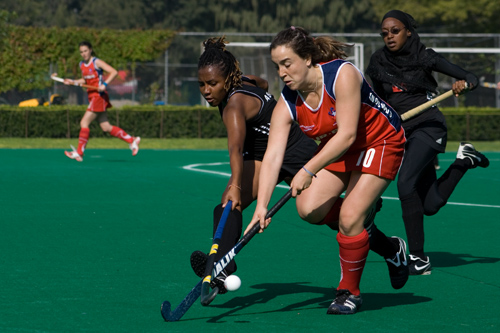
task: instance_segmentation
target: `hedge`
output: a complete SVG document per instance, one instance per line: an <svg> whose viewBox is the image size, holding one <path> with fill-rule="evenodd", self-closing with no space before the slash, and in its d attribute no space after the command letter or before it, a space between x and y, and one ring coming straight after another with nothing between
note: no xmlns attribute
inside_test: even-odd
<svg viewBox="0 0 500 333"><path fill-rule="evenodd" d="M152 106L144 107L136 107L112 108L108 110L109 121L114 125L121 127L132 135L139 135L146 138L213 138L226 136L226 131L219 114L218 109L200 106L190 107L158 107ZM80 130L80 121L87 106L50 106L48 107L38 107L22 108L12 107L8 108L4 107L0 108L0 137L33 137L56 138L77 138ZM91 137L103 137L108 135L100 130L97 122L92 122L91 127Z"/></svg>
<svg viewBox="0 0 500 333"><path fill-rule="evenodd" d="M186 107L182 106L156 106L148 105L108 109L109 120L113 124L119 126L132 135L139 135L146 138L214 138L226 136L226 131L221 119L217 108L209 108L201 106ZM86 106L52 105L54 106L22 108L13 106L1 106L0 111L0 137L34 137L57 138L78 138L80 120L85 110ZM488 108L443 108L448 127L448 140L453 141L469 140L480 141L489 141L500 140L500 109ZM106 136L94 121L91 127L91 137L97 137Z"/></svg>

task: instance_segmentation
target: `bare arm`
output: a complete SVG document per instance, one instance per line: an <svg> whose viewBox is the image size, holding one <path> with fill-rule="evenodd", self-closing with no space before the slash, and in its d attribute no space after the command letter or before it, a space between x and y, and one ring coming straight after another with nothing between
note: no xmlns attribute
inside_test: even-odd
<svg viewBox="0 0 500 333"><path fill-rule="evenodd" d="M260 222L261 228L264 229L269 224L270 220L264 219L267 212L267 208L278 179L285 154L290 128L293 121L289 113L285 103L282 98L280 98L273 112L271 123L268 143L261 167L259 178L259 187L256 208L251 223L246 227L245 234L256 224Z"/></svg>
<svg viewBox="0 0 500 333"><path fill-rule="evenodd" d="M246 77L256 82L257 87L258 87L265 90L266 91L268 91L268 81L257 76L253 75L243 75Z"/></svg>
<svg viewBox="0 0 500 333"><path fill-rule="evenodd" d="M110 74L109 75L106 80L106 81L102 82L106 84L104 84L100 85L98 90L100 91L104 91L106 89L106 85L112 82L117 75L118 74L117 70L102 60L100 59L96 59L95 64L106 72Z"/></svg>
<svg viewBox="0 0 500 333"><path fill-rule="evenodd" d="M229 99L228 103L224 109L223 116L223 121L226 127L228 135L228 150L230 158L231 178L227 188L223 195L223 205L224 207L229 199L233 204L232 210L241 205L241 189L243 170L243 153L246 134L246 120L254 116L260 110L261 104L260 100L254 97L240 93L236 93Z"/></svg>
<svg viewBox="0 0 500 333"><path fill-rule="evenodd" d="M321 151L312 158L305 166L306 169L315 174L326 166L340 158L351 146L354 142L356 138L361 106L361 89L362 79L357 69L349 65L344 65L341 70L335 86L336 104L336 118L338 129L337 133L328 141ZM293 179L291 186L299 192L309 186L311 181L311 176L304 170L300 170Z"/></svg>

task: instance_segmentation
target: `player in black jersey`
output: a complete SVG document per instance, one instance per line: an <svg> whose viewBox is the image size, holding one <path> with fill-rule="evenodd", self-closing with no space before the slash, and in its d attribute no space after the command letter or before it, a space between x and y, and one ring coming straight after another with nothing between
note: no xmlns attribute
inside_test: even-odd
<svg viewBox="0 0 500 333"><path fill-rule="evenodd" d="M231 175L219 205L214 210L214 234L226 203L231 199L232 205L216 256L216 261L223 257L239 240L242 230L242 211L257 198L260 168L267 146L271 116L277 101L267 91L267 81L255 76L242 76L238 62L232 54L225 49L225 37L208 39L204 43L205 50L199 59L198 68L198 79L200 92L211 106L217 106L227 130ZM364 225L369 232L371 249L387 259L393 288L400 289L406 282L408 275L404 242L398 238L388 238L374 226L373 220L376 208L374 206L372 215ZM317 149L317 143L305 135L297 124L293 124L290 129L284 160L277 183L289 180L313 157ZM207 255L200 251L195 251L190 258L194 272L200 277L204 275ZM224 270L224 275L213 280L213 286L218 285L220 294L226 292L223 283L226 276L236 272L236 265L233 260ZM342 200L338 199L335 204L338 208L336 221L330 216L329 222L322 222L333 229L338 231L338 214Z"/></svg>

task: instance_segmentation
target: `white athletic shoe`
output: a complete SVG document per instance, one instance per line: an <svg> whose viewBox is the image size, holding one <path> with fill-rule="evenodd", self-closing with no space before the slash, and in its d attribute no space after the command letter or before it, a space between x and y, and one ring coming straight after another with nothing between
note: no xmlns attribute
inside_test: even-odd
<svg viewBox="0 0 500 333"><path fill-rule="evenodd" d="M141 140L141 138L139 137L134 137L133 143L129 144L130 149L131 149L133 157L134 156L136 156L139 150L139 144Z"/></svg>
<svg viewBox="0 0 500 333"><path fill-rule="evenodd" d="M462 159L469 158L472 163L472 168L480 167L485 168L489 166L489 161L487 157L483 154L476 150L472 144L468 142L461 142L457 152L457 159Z"/></svg>
<svg viewBox="0 0 500 333"><path fill-rule="evenodd" d="M81 162L83 161L83 157L77 153L76 149L72 146L71 145L72 151L64 151L65 155L71 159L75 159L76 161Z"/></svg>

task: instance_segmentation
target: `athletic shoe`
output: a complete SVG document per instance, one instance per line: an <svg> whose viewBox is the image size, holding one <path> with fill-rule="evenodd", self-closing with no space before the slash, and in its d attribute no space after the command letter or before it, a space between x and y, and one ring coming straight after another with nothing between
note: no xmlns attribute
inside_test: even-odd
<svg viewBox="0 0 500 333"><path fill-rule="evenodd" d="M136 156L139 150L139 144L141 140L141 138L139 137L134 137L133 141L129 146L132 152L132 155L135 156Z"/></svg>
<svg viewBox="0 0 500 333"><path fill-rule="evenodd" d="M190 263L193 270L195 274L199 277L204 277L206 267L206 263L208 258L207 254L201 251L194 251L191 255L190 259Z"/></svg>
<svg viewBox="0 0 500 333"><path fill-rule="evenodd" d="M466 142L461 142L457 152L457 159L462 159L469 158L472 163L472 168L481 167L485 168L489 166L489 162L488 158L484 155L476 150L474 146L470 143Z"/></svg>
<svg viewBox="0 0 500 333"><path fill-rule="evenodd" d="M410 260L409 269L409 274L412 275L430 275L431 273L431 264L428 256L425 261L421 258L410 254L409 256Z"/></svg>
<svg viewBox="0 0 500 333"><path fill-rule="evenodd" d="M194 251L191 255L190 260L191 266L195 274L200 278L205 277L205 273L206 265L208 259L208 255L201 251ZM228 292L224 285L225 280L227 275L224 269L217 277L212 280L210 284L212 288L218 287L219 289L218 294L224 294Z"/></svg>
<svg viewBox="0 0 500 333"><path fill-rule="evenodd" d="M327 310L327 314L354 314L358 311L362 304L362 300L361 296L356 296L350 293L350 291L346 289L336 290L336 297L331 304Z"/></svg>
<svg viewBox="0 0 500 333"><path fill-rule="evenodd" d="M401 289L406 283L408 279L409 275L409 269L407 260L406 255L406 244L404 240L399 237L393 237L390 238L399 243L399 249L394 258L387 258L385 259L387 263L392 287L395 289Z"/></svg>
<svg viewBox="0 0 500 333"><path fill-rule="evenodd" d="M76 161L81 162L83 161L83 159L82 155L79 155L76 150L75 150L73 146L72 149L74 150L70 151L64 151L65 155L71 159L75 159Z"/></svg>

